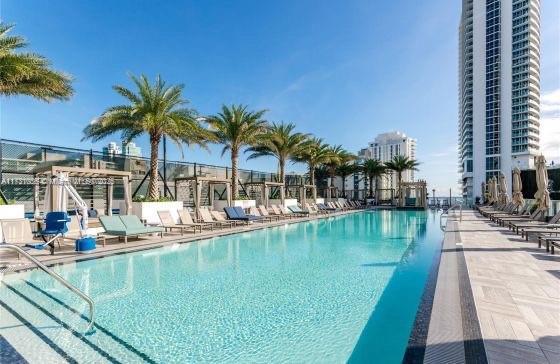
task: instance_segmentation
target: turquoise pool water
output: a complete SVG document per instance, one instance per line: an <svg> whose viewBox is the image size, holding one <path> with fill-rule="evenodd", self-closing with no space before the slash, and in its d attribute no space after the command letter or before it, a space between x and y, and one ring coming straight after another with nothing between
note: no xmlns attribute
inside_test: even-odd
<svg viewBox="0 0 560 364"><path fill-rule="evenodd" d="M93 335L81 337L87 322L71 310L87 314L86 306L43 273L36 271L6 275L0 288L0 334L31 362L46 357L48 351L58 353L52 357L79 362L223 362L284 363L307 362L325 363L360 362L373 358L380 363L401 362L428 273L442 238L435 215L428 212L397 211L357 212L338 217L260 230L197 242L92 260L56 267L57 271L91 296L97 304L97 330ZM35 333L28 330L18 333L18 317L23 318ZM38 338L49 345L29 347ZM29 335L28 340L15 339L16 335Z"/></svg>

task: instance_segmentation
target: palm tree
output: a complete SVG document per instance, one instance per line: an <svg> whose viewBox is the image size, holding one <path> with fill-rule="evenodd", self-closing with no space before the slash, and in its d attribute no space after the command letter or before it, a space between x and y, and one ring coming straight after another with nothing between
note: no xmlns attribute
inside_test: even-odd
<svg viewBox="0 0 560 364"><path fill-rule="evenodd" d="M306 163L308 165L310 184L315 186L315 170L319 165L327 163L331 159L331 154L330 147L324 143L322 139L314 137L304 142L299 153L292 158L294 161Z"/></svg>
<svg viewBox="0 0 560 364"><path fill-rule="evenodd" d="M238 160L241 149L247 146L252 146L257 144L268 130L268 123L262 118L266 110L250 111L243 105L233 105L230 107L223 105L221 112L206 119L217 141L224 145L222 156L228 149L231 153L232 183L233 199L238 199Z"/></svg>
<svg viewBox="0 0 560 364"><path fill-rule="evenodd" d="M351 175L357 172L357 168L356 164L348 162L337 167L336 172L337 175L341 177L342 181L343 189L342 193L343 197L346 197L345 184L346 178Z"/></svg>
<svg viewBox="0 0 560 364"><path fill-rule="evenodd" d="M7 35L14 26L0 23L0 95L10 96L15 95L22 95L31 96L38 99L49 102L55 100L68 100L73 93L70 76L50 68L50 62L43 56L33 53L19 53L15 51L28 46L23 37Z"/></svg>
<svg viewBox="0 0 560 364"><path fill-rule="evenodd" d="M156 201L159 197L158 172L158 159L159 145L163 137L168 137L180 147L184 144L188 145L195 144L202 146L213 136L196 121L196 112L186 107L189 102L182 97L183 85L173 85L168 87L159 75L152 85L144 74L138 78L131 74L131 78L137 89L137 93L123 86L116 85L112 88L127 100L127 104L113 106L106 109L101 116L84 129L84 139L89 139L97 141L117 132L121 132L121 138L125 143L145 133L149 135L151 149L150 158L150 171L148 191L148 198Z"/></svg>
<svg viewBox="0 0 560 364"><path fill-rule="evenodd" d="M369 197L372 198L374 197L373 183L375 179L375 192L377 192L378 187L379 183L379 179L386 173L387 167L380 161L376 159L366 159L360 167L361 171L365 175L368 182L369 193Z"/></svg>
<svg viewBox="0 0 560 364"><path fill-rule="evenodd" d="M257 144L246 150L251 153L248 159L252 159L265 156L270 156L274 157L278 160L279 180L281 183L285 183L285 166L286 162L299 153L303 143L307 140L308 134L294 132L295 125L291 123L273 123L266 133Z"/></svg>
<svg viewBox="0 0 560 364"><path fill-rule="evenodd" d="M402 173L409 170L418 170L417 166L421 164L415 160L405 156L399 155L395 155L392 160L385 163L386 168L397 173L398 187L398 196L400 196L401 190L402 177Z"/></svg>
<svg viewBox="0 0 560 364"><path fill-rule="evenodd" d="M342 165L347 163L352 160L357 159L354 155L343 149L341 145L336 145L329 148L330 157L328 161L324 163L328 170L331 182L331 186L334 186L334 179L336 176L337 168Z"/></svg>

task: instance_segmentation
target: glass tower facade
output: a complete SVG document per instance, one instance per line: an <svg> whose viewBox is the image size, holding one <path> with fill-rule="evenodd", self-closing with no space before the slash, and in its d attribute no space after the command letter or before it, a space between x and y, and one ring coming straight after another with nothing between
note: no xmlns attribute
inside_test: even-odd
<svg viewBox="0 0 560 364"><path fill-rule="evenodd" d="M464 196L471 204L480 193L480 183L501 172L508 178L511 186L511 170L515 167L526 169L532 167L533 159L539 149L540 87L539 65L540 61L540 0L463 0L459 32L459 109L458 124L459 168Z"/></svg>

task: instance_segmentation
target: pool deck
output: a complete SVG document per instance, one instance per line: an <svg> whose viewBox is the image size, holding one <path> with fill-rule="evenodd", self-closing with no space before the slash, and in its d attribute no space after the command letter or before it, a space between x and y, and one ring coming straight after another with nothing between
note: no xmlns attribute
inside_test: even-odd
<svg viewBox="0 0 560 364"><path fill-rule="evenodd" d="M116 238L107 239L105 247L99 241L96 248L92 253L84 254L75 252L73 242L69 240L64 241L60 247L56 245L55 254L51 256L48 249L42 250L31 249L26 251L47 266L103 257L116 254L120 254L156 248L170 245L214 238L226 235L252 231L265 228L334 217L364 210L354 210L342 211L333 213L312 215L308 217L293 218L264 223L256 222L231 228L217 228L213 230L204 230L195 234L190 231L185 231L184 236L176 230L165 233L163 237L158 236L143 236L137 239L130 238L127 243ZM18 259L16 252L5 250L0 252L0 273L8 273L37 268L34 264L23 258Z"/></svg>
<svg viewBox="0 0 560 364"><path fill-rule="evenodd" d="M471 210L463 211L461 221L457 215L449 218L445 235L425 350L424 362L431 363L441 362L512 363L560 363L560 255L551 255L543 248L539 248L535 240L526 241L506 228L498 226Z"/></svg>

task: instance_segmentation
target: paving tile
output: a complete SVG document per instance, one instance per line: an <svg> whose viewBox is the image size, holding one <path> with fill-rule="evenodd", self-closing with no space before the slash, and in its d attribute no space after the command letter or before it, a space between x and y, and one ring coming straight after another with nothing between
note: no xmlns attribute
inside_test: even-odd
<svg viewBox="0 0 560 364"><path fill-rule="evenodd" d="M496 226L472 211L463 211L463 219L457 226L464 249L464 253L482 334L489 362L494 363L560 363L560 259L547 254L544 248L539 249L534 241L526 241L507 229Z"/></svg>

